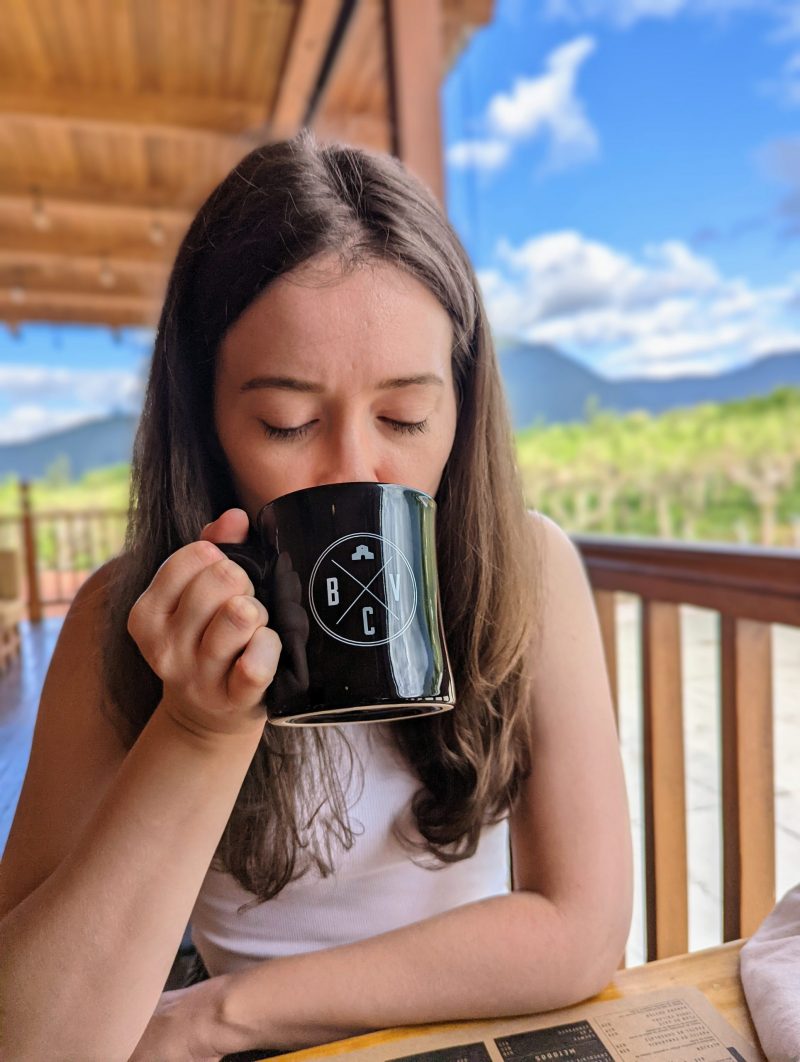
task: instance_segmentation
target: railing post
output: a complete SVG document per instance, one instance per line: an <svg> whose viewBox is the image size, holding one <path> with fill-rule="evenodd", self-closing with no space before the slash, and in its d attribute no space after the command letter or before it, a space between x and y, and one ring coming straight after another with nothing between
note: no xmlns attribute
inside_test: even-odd
<svg viewBox="0 0 800 1062"><path fill-rule="evenodd" d="M619 731L618 663L617 658L616 615L616 595L613 591L599 590L593 590L593 596L600 629L615 718Z"/></svg>
<svg viewBox="0 0 800 1062"><path fill-rule="evenodd" d="M687 862L680 619L679 605L642 599L642 648L645 846L647 929L647 961L684 953L688 950L688 901Z"/></svg>
<svg viewBox="0 0 800 1062"><path fill-rule="evenodd" d="M36 544L35 521L30 499L30 484L26 481L20 481L20 499L23 543L28 594L28 613L30 621L36 623L41 622L43 617L39 584Z"/></svg>
<svg viewBox="0 0 800 1062"><path fill-rule="evenodd" d="M722 780L723 819L723 940L728 941L751 935L775 903L775 853L771 630L770 625L723 614L721 620Z"/></svg>

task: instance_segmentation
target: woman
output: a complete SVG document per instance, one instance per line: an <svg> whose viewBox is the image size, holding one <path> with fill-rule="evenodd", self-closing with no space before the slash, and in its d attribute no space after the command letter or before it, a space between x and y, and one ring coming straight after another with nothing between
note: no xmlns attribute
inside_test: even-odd
<svg viewBox="0 0 800 1062"><path fill-rule="evenodd" d="M463 249L428 191L391 158L339 147L322 148L305 134L250 153L207 199L182 243L170 278L134 455L131 511L125 551L86 582L66 618L45 684L31 761L0 875L0 997L11 1058L39 1058L45 1050L77 1058L208 1059L262 1045L285 1050L398 1024L526 1013L561 1006L593 994L610 979L624 949L632 909L630 836L623 777L596 619L578 554L555 524L525 512L497 366L475 276ZM398 481L437 497L437 547L446 635L460 703L444 716L331 731L266 728L260 698L274 675L280 645L244 571L223 558L213 543L241 541L263 502L296 489L336 481ZM158 998L188 918L210 979Z"/></svg>

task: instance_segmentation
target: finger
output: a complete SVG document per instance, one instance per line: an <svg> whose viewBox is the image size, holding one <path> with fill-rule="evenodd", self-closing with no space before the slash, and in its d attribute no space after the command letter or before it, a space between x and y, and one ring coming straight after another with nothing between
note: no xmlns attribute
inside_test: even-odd
<svg viewBox="0 0 800 1062"><path fill-rule="evenodd" d="M172 642L180 652L196 654L204 633L218 611L229 599L248 595L255 602L253 584L241 566L224 556L219 561L200 571L185 588L171 621L170 632Z"/></svg>
<svg viewBox="0 0 800 1062"><path fill-rule="evenodd" d="M200 533L200 538L206 540L214 542L230 542L241 543L247 539L250 525L248 514L242 508L232 508L224 512L215 520L205 526Z"/></svg>
<svg viewBox="0 0 800 1062"><path fill-rule="evenodd" d="M266 608L255 598L243 595L231 598L219 608L202 635L196 659L199 678L203 680L218 680L232 665L237 657L244 649L255 631L267 625L269 618Z"/></svg>
<svg viewBox="0 0 800 1062"><path fill-rule="evenodd" d="M161 564L147 588L134 605L152 615L165 616L175 611L185 589L193 579L207 568L224 558L224 554L210 541L198 541L183 546L172 554Z"/></svg>
<svg viewBox="0 0 800 1062"><path fill-rule="evenodd" d="M228 674L227 685L229 699L236 703L250 705L258 703L274 678L281 652L281 642L275 631L267 627L260 627L255 631L242 654L238 658Z"/></svg>

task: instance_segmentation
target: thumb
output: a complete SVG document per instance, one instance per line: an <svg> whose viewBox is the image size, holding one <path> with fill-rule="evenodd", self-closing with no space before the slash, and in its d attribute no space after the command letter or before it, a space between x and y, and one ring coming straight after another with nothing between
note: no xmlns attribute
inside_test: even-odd
<svg viewBox="0 0 800 1062"><path fill-rule="evenodd" d="M198 538L216 543L242 543L247 539L249 530L249 519L247 513L242 508L234 508L225 511L215 520L205 525Z"/></svg>

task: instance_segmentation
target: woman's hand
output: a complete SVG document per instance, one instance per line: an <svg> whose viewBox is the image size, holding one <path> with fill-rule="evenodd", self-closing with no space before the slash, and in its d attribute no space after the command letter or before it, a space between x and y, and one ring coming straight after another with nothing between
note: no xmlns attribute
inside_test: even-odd
<svg viewBox="0 0 800 1062"><path fill-rule="evenodd" d="M184 989L164 992L129 1062L218 1062L224 1055L236 1050L239 1043L231 1047L222 1018L223 1001L228 977L215 977Z"/></svg>
<svg viewBox="0 0 800 1062"><path fill-rule="evenodd" d="M281 650L279 635L266 626L269 617L266 608L254 595L254 587L244 570L217 549L213 542L244 541L248 528L246 512L233 508L203 529L200 540L184 546L167 558L130 611L127 628L148 664L163 681L162 706L182 725L198 736L245 733L263 729L266 716L261 700L276 671Z"/></svg>

